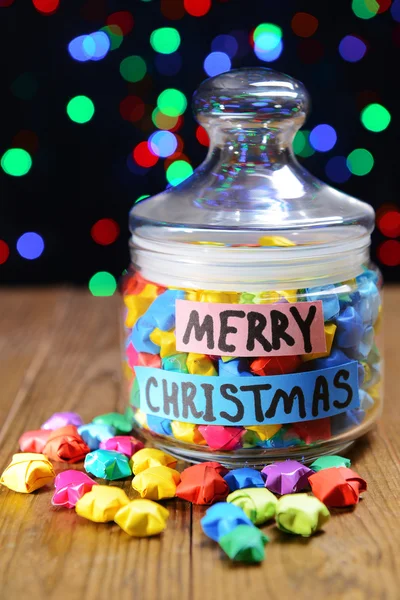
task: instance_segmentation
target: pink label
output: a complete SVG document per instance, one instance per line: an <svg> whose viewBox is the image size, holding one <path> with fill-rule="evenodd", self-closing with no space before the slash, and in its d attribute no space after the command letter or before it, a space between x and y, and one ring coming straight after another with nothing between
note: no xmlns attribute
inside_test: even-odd
<svg viewBox="0 0 400 600"><path fill-rule="evenodd" d="M252 356L273 356L296 355L325 352L326 348L322 302L281 303L260 305L252 304L232 304L206 303L181 300L176 300L176 349L180 351L220 356L235 356L239 357Z"/></svg>

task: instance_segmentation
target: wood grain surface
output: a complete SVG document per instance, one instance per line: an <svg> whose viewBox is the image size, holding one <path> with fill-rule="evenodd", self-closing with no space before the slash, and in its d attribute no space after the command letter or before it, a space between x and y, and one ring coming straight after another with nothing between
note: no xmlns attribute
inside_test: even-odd
<svg viewBox="0 0 400 600"><path fill-rule="evenodd" d="M167 501L170 516L167 529L160 537L139 540L130 538L115 525L96 525L77 516L74 511L53 508L50 503L52 491L46 487L30 495L17 494L4 488L0 490L1 513L0 528L0 597L7 600L21 598L53 600L74 599L100 600L112 598L142 600L287 599L400 599L400 426L399 387L400 288L385 289L384 331L386 368L386 402L383 416L377 426L348 453L354 467L368 482L369 490L356 510L336 511L323 532L307 540L282 534L272 524L264 529L271 539L265 562L257 566L236 565L223 558L217 545L202 534L199 521L206 509L178 500ZM17 448L18 437L26 430L35 429L56 410L77 410L86 421L103 412L123 410L125 405L120 368L119 330L119 301L117 297L93 298L84 291L61 288L38 290L4 290L0 292L0 467L4 468ZM130 482L117 483L133 498ZM56 471L65 468L56 464Z"/></svg>

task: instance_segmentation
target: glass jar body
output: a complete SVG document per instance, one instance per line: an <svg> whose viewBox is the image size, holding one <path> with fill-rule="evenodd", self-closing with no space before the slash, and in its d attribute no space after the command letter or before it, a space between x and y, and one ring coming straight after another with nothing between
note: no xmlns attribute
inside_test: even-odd
<svg viewBox="0 0 400 600"><path fill-rule="evenodd" d="M157 447L189 461L218 460L229 467L258 466L280 459L292 458L310 461L321 454L338 453L371 428L382 409L381 373L382 369L379 348L379 331L381 318L380 275L375 267L365 264L353 279L302 288L281 284L278 290L241 286L237 289L225 290L165 287L165 273L160 279L163 284L146 279L131 266L123 281L124 373L129 395L129 406L138 432ZM314 326L319 330L319 342L311 333Z"/></svg>

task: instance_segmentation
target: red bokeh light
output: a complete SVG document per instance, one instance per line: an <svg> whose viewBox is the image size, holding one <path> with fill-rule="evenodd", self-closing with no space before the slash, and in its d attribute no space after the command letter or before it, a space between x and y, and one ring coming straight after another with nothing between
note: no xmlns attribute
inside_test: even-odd
<svg viewBox="0 0 400 600"><path fill-rule="evenodd" d="M133 152L133 157L137 164L140 166L148 168L153 166L157 163L158 159L156 155L152 153L149 147L147 142L140 142L136 147Z"/></svg>
<svg viewBox="0 0 400 600"><path fill-rule="evenodd" d="M209 11L211 7L211 0L184 0L184 7L187 13L191 15L196 17L200 17L206 15Z"/></svg>
<svg viewBox="0 0 400 600"><path fill-rule="evenodd" d="M120 231L119 225L113 219L106 218L98 220L92 227L91 230L91 236L93 240L97 243L101 245L110 245L118 238Z"/></svg>
<svg viewBox="0 0 400 600"><path fill-rule="evenodd" d="M177 132L182 127L184 122L184 118L183 115L180 115L177 120L174 126L168 129L169 131L173 132Z"/></svg>
<svg viewBox="0 0 400 600"><path fill-rule="evenodd" d="M383 235L393 238L400 236L400 212L396 210L390 210L386 212L377 220L378 226Z"/></svg>
<svg viewBox="0 0 400 600"><path fill-rule="evenodd" d="M392 3L392 0L376 0L379 6L379 11L378 9L377 14L380 14L388 10L390 7Z"/></svg>
<svg viewBox="0 0 400 600"><path fill-rule="evenodd" d="M196 132L196 137L200 144L207 147L209 146L209 137L207 132L202 126L198 126Z"/></svg>
<svg viewBox="0 0 400 600"><path fill-rule="evenodd" d="M35 7L39 12L46 14L51 14L55 12L58 8L60 3L60 0L32 0Z"/></svg>
<svg viewBox="0 0 400 600"><path fill-rule="evenodd" d="M318 27L318 19L314 16L308 13L303 12L299 12L294 15L291 22L291 26L294 33L300 37L307 38L313 35L316 31Z"/></svg>
<svg viewBox="0 0 400 600"><path fill-rule="evenodd" d="M397 240L385 240L379 247L377 253L379 259L381 263L387 266L398 266L400 263L400 242Z"/></svg>
<svg viewBox="0 0 400 600"><path fill-rule="evenodd" d="M127 35L133 29L134 23L134 19L132 15L129 11L118 11L108 16L106 22L107 26L113 26L111 25L117 26L121 29L123 36Z"/></svg>
<svg viewBox="0 0 400 600"><path fill-rule="evenodd" d="M184 17L185 13L184 5L183 4L183 0L161 0L161 12L164 17L170 20L178 20Z"/></svg>
<svg viewBox="0 0 400 600"><path fill-rule="evenodd" d="M8 244L4 241L2 240L0 240L0 265L5 263L6 262L8 258L10 253Z"/></svg>
<svg viewBox="0 0 400 600"><path fill-rule="evenodd" d="M170 165L171 164L176 161L179 160L185 161L189 163L190 165L190 161L189 159L186 155L181 152L176 152L164 160L164 167L166 171Z"/></svg>
<svg viewBox="0 0 400 600"><path fill-rule="evenodd" d="M119 107L120 113L123 119L131 122L135 122L139 120L144 116L145 112L145 105L141 98L137 96L128 96L122 100Z"/></svg>
<svg viewBox="0 0 400 600"><path fill-rule="evenodd" d="M31 154L36 153L39 147L39 142L38 137L35 132L28 130L22 130L17 133L14 137L12 141L12 147L16 148L20 148L24 149Z"/></svg>
<svg viewBox="0 0 400 600"><path fill-rule="evenodd" d="M15 0L0 0L0 7L8 7L12 5L14 1Z"/></svg>
<svg viewBox="0 0 400 600"><path fill-rule="evenodd" d="M322 44L318 40L312 39L303 39L298 45L298 55L301 61L306 64L313 64L319 61L323 56L324 52L324 48Z"/></svg>

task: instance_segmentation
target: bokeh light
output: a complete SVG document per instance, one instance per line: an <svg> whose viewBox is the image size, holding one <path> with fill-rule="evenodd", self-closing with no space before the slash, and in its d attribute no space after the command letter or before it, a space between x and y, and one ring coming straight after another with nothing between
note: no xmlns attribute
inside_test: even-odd
<svg viewBox="0 0 400 600"><path fill-rule="evenodd" d="M400 0L394 0L394 1L391 6L391 15L394 20L398 22L400 22Z"/></svg>
<svg viewBox="0 0 400 600"><path fill-rule="evenodd" d="M232 59L236 54L238 49L238 42L234 36L230 35L221 34L221 35L216 36L212 42L211 47L212 52L222 52L226 54Z"/></svg>
<svg viewBox="0 0 400 600"><path fill-rule="evenodd" d="M336 183L344 183L351 177L351 173L347 165L346 157L342 156L335 156L330 159L327 163L325 167L325 172L328 178L332 181Z"/></svg>
<svg viewBox="0 0 400 600"><path fill-rule="evenodd" d="M165 114L157 108L155 108L152 113L152 120L155 126L159 129L166 130L170 130L174 129L178 122L181 117L177 116L175 117L171 117Z"/></svg>
<svg viewBox="0 0 400 600"><path fill-rule="evenodd" d="M339 52L343 59L349 62L357 62L362 59L365 55L367 48L366 44L358 37L351 35L346 35L341 41L339 45Z"/></svg>
<svg viewBox="0 0 400 600"><path fill-rule="evenodd" d="M120 231L119 225L115 220L108 218L104 218L99 220L92 226L91 231L91 237L97 244L106 246L112 244L118 238Z"/></svg>
<svg viewBox="0 0 400 600"><path fill-rule="evenodd" d="M159 73L163 75L169 76L173 76L177 74L180 70L182 66L182 58L179 52L175 52L170 54L157 54L155 58L155 65Z"/></svg>
<svg viewBox="0 0 400 600"><path fill-rule="evenodd" d="M384 213L381 217L377 216L377 224L379 229L384 236L395 238L400 236L400 211L396 209L397 210L389 210Z"/></svg>
<svg viewBox="0 0 400 600"><path fill-rule="evenodd" d="M104 271L101 271L94 274L91 278L88 285L90 291L93 296L101 297L105 297L112 296L115 292L117 288L117 284L116 280L114 276L108 272Z"/></svg>
<svg viewBox="0 0 400 600"><path fill-rule="evenodd" d="M388 110L382 105L377 103L373 103L365 107L361 113L361 121L364 127L370 131L375 132L380 132L386 129L390 123L391 119L391 116Z"/></svg>
<svg viewBox="0 0 400 600"><path fill-rule="evenodd" d="M41 256L43 252L44 248L44 242L42 237L38 233L32 232L27 232L21 235L17 241L17 250L21 257L29 260L33 260Z"/></svg>
<svg viewBox="0 0 400 600"><path fill-rule="evenodd" d="M97 61L103 59L107 54L111 46L110 38L103 30L87 35L78 36L71 41L68 46L68 50L72 58L80 62L85 62L90 60Z"/></svg>
<svg viewBox="0 0 400 600"><path fill-rule="evenodd" d="M309 139L311 146L316 150L320 152L326 152L330 150L335 146L337 139L337 135L335 130L332 126L325 124L321 124L312 129L310 134Z"/></svg>
<svg viewBox="0 0 400 600"><path fill-rule="evenodd" d="M309 141L309 137L310 133L308 130L302 130L297 132L294 138L293 145L293 149L295 154L302 157L302 158L306 158L312 156L315 152L314 148L310 145Z"/></svg>
<svg viewBox="0 0 400 600"><path fill-rule="evenodd" d="M31 168L32 164L32 160L30 154L25 150L21 148L11 148L4 153L1 159L1 166L6 174L16 177L24 176L28 173Z"/></svg>
<svg viewBox="0 0 400 600"><path fill-rule="evenodd" d="M196 137L200 144L204 146L208 147L210 142L209 137L207 132L202 126L198 126L196 130Z"/></svg>
<svg viewBox="0 0 400 600"><path fill-rule="evenodd" d="M385 265L391 267L398 266L400 263L400 241L391 239L393 240L385 240L378 248L377 253L379 260Z"/></svg>
<svg viewBox="0 0 400 600"><path fill-rule="evenodd" d="M58 9L60 2L60 0L32 0L33 4L38 11L46 15L49 15L54 13Z"/></svg>
<svg viewBox="0 0 400 600"><path fill-rule="evenodd" d="M348 156L347 159L347 165L352 174L359 176L363 176L368 174L372 170L374 163L374 159L372 155L368 150L361 148L353 150Z"/></svg>
<svg viewBox="0 0 400 600"><path fill-rule="evenodd" d="M179 48L181 40L180 35L177 29L170 27L164 27L154 30L151 34L150 39L150 43L154 50L159 53L166 54L172 54Z"/></svg>
<svg viewBox="0 0 400 600"><path fill-rule="evenodd" d="M38 150L39 146L39 141L38 137L36 133L30 130L21 130L12 138L12 148L19 148L25 150L30 154L34 154Z"/></svg>
<svg viewBox="0 0 400 600"><path fill-rule="evenodd" d="M17 97L24 100L28 100L32 99L35 95L38 89L38 83L36 78L34 74L26 72L18 76L13 82L10 87L13 94Z"/></svg>
<svg viewBox="0 0 400 600"><path fill-rule="evenodd" d="M128 96L120 102L119 110L121 115L123 119L132 122L137 122L144 116L145 112L145 105L143 101L140 97L136 96Z"/></svg>
<svg viewBox="0 0 400 600"><path fill-rule="evenodd" d="M127 81L132 82L136 82L142 80L146 73L147 69L146 64L143 58L139 56L134 55L125 58L120 65L120 72L122 77Z"/></svg>
<svg viewBox="0 0 400 600"><path fill-rule="evenodd" d="M379 14L380 14L386 11L391 7L392 1L393 0L376 0L379 6L378 13Z"/></svg>
<svg viewBox="0 0 400 600"><path fill-rule="evenodd" d="M183 160L177 160L169 165L166 172L167 181L173 186L177 186L183 181L192 175L193 169L189 163Z"/></svg>
<svg viewBox="0 0 400 600"><path fill-rule="evenodd" d="M211 0L184 0L184 7L187 13L191 15L196 17L200 17L206 15L211 7Z"/></svg>
<svg viewBox="0 0 400 600"><path fill-rule="evenodd" d="M300 37L307 38L311 36L317 31L318 27L318 19L314 16L308 13L303 12L299 12L294 15L291 22L291 26L294 33Z"/></svg>
<svg viewBox="0 0 400 600"><path fill-rule="evenodd" d="M315 64L320 61L323 57L325 50L323 44L319 40L315 39L303 39L298 43L297 54L300 61L306 64Z"/></svg>
<svg viewBox="0 0 400 600"><path fill-rule="evenodd" d="M0 240L0 265L5 263L7 260L9 256L10 252L8 244L3 240Z"/></svg>
<svg viewBox="0 0 400 600"><path fill-rule="evenodd" d="M211 52L204 61L204 69L207 75L211 77L230 70L231 66L231 61L229 56L223 52Z"/></svg>
<svg viewBox="0 0 400 600"><path fill-rule="evenodd" d="M167 19L172 20L179 20L185 16L185 10L183 0L161 0L161 12L163 16Z"/></svg>
<svg viewBox="0 0 400 600"><path fill-rule="evenodd" d="M145 199L150 197L150 195L142 195L138 197L134 202L134 204L136 204L140 202Z"/></svg>
<svg viewBox="0 0 400 600"><path fill-rule="evenodd" d="M123 36L127 35L132 31L134 24L134 19L132 14L128 11L120 11L113 13L107 17L106 24L109 26L116 26L120 29Z"/></svg>
<svg viewBox="0 0 400 600"><path fill-rule="evenodd" d="M168 131L159 131L154 133L150 136L149 143L151 151L157 156L164 158L172 155L176 151L178 144L177 138L172 132Z"/></svg>
<svg viewBox="0 0 400 600"><path fill-rule="evenodd" d="M171 88L170 88L163 91L159 96L157 101L157 105L160 111L167 115L167 116L176 117L184 113L187 107L187 101L185 95L181 91Z"/></svg>
<svg viewBox="0 0 400 600"><path fill-rule="evenodd" d="M80 95L73 98L68 102L67 107L67 113L70 119L75 122L79 124L83 124L89 122L92 118L94 114L95 110L94 104L91 99L84 95Z"/></svg>
<svg viewBox="0 0 400 600"><path fill-rule="evenodd" d="M153 153L149 147L148 142L140 142L135 148L133 152L133 158L139 166L146 168L150 168L156 164L158 160L158 156Z"/></svg>
<svg viewBox="0 0 400 600"><path fill-rule="evenodd" d="M352 0L352 9L354 13L358 18L366 20L373 18L378 12L380 8L379 3L375 0Z"/></svg>
<svg viewBox="0 0 400 600"><path fill-rule="evenodd" d="M14 1L15 0L0 0L0 8L4 7L8 7L12 5ZM1 261L0 263L1 265Z"/></svg>
<svg viewBox="0 0 400 600"><path fill-rule="evenodd" d="M253 32L254 52L259 59L265 62L272 62L278 58L282 52L283 48L282 37L282 31L280 27L271 23L264 23L257 26Z"/></svg>
<svg viewBox="0 0 400 600"><path fill-rule="evenodd" d="M110 43L110 50L112 51L118 49L121 45L124 39L122 29L117 25L106 25L99 30L103 32L108 36Z"/></svg>

